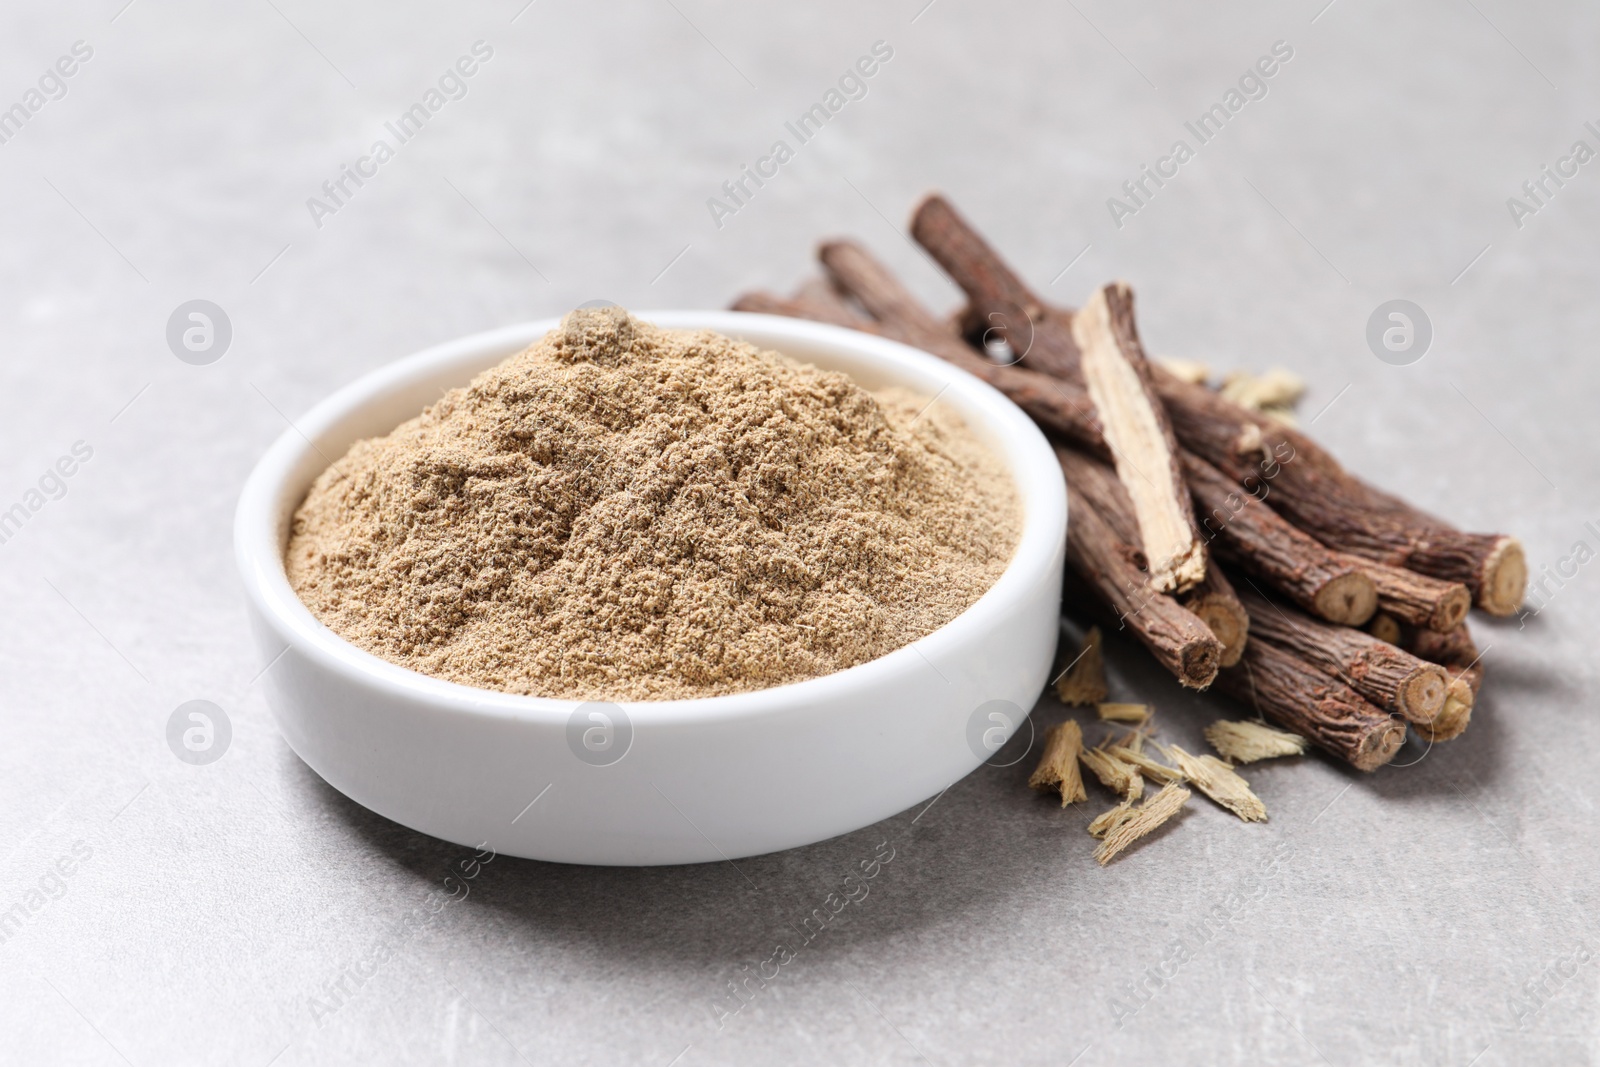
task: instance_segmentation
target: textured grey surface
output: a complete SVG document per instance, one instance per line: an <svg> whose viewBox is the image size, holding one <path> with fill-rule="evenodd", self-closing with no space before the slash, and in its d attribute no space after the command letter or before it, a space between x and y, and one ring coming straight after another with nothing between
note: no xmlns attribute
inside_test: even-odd
<svg viewBox="0 0 1600 1067"><path fill-rule="evenodd" d="M635 306L720 307L744 287L795 284L818 236L857 233L942 308L956 295L894 229L922 190L945 188L1035 282L1068 303L1111 276L1135 283L1150 347L1230 366L1288 365L1311 380L1314 430L1356 469L1471 528L1511 528L1537 568L1557 563L1600 517L1592 357L1600 163L1590 163L1519 229L1505 202L1600 120L1594 5L1477 0L1200 5L1065 4L718 5L705 0L367 5L102 0L7 8L0 40L0 107L17 99L80 38L95 54L0 152L1 509L82 439L94 455L0 550L0 906L26 915L0 946L0 1058L10 1062L154 1063L1109 1063L1576 1064L1600 1060L1596 942L1594 650L1597 576L1585 565L1527 625L1475 623L1491 680L1466 737L1366 778L1314 758L1253 772L1273 819L1248 827L1206 804L1107 870L1095 869L1083 810L1058 811L1023 788L1028 762L971 774L929 808L806 850L683 869L590 870L496 858L467 883L444 881L468 854L373 817L324 786L282 743L261 697L230 555L231 508L245 472L290 418L342 383L424 345L604 297ZM719 231L704 203L881 38L895 54L854 101ZM479 38L495 53L453 102L319 230L304 204ZM1148 205L1116 229L1105 203L1280 38L1295 57ZM895 857L740 1013L715 1022L726 992L887 840ZM1221 704L1182 695L1131 646L1115 646L1116 693L1156 703L1170 735L1193 742ZM1368 313L1394 296L1421 303L1436 327L1432 351L1415 366L1383 365L1362 340ZM163 341L170 311L196 296L220 303L234 323L233 348L210 367L180 364ZM222 760L197 768L173 758L163 732L174 707L200 697L226 709L234 737Z"/></svg>

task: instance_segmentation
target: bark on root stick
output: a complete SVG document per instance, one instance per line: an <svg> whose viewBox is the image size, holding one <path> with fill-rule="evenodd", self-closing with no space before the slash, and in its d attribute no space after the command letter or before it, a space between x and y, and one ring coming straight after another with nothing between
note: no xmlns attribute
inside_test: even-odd
<svg viewBox="0 0 1600 1067"><path fill-rule="evenodd" d="M1371 771L1391 760L1405 741L1405 724L1377 708L1346 685L1269 642L1251 640L1239 665L1219 674L1216 688L1362 771Z"/></svg>
<svg viewBox="0 0 1600 1067"><path fill-rule="evenodd" d="M1191 454L1185 457L1189 483L1199 508L1201 524L1223 556L1251 575L1265 581L1311 613L1330 622L1356 626L1366 622L1374 612L1377 600L1376 587L1357 561L1334 552L1292 526L1205 461Z"/></svg>
<svg viewBox="0 0 1600 1067"><path fill-rule="evenodd" d="M1465 584L1429 577L1410 570L1369 560L1363 566L1376 587L1379 611L1402 622L1443 632L1452 630L1464 621L1472 604L1471 592Z"/></svg>
<svg viewBox="0 0 1600 1067"><path fill-rule="evenodd" d="M970 300L963 322L969 336L1000 327L1026 367L1078 381L1080 353L1071 331L1072 312L1048 305L1031 290L944 197L935 193L925 198L912 213L911 234L947 272Z"/></svg>
<svg viewBox="0 0 1600 1067"><path fill-rule="evenodd" d="M1443 710L1450 679L1443 668L1353 628L1325 624L1289 606L1279 606L1247 589L1240 596L1252 618L1252 637L1271 643L1348 684L1380 709L1397 713L1410 722L1433 724Z"/></svg>
<svg viewBox="0 0 1600 1067"><path fill-rule="evenodd" d="M1119 538L1093 508L1081 500L1069 526L1066 552L1069 563L1104 603L1111 605L1125 627L1133 632L1183 685L1204 689L1216 677L1222 646L1206 625L1172 598L1149 589L1144 574L1133 561L1134 550Z"/></svg>
<svg viewBox="0 0 1600 1067"><path fill-rule="evenodd" d="M851 308L841 300L835 302L817 298L812 294L798 294L792 297L782 297L769 293L756 291L743 294L730 306L732 310L766 314L773 314L824 322L866 332L878 332L873 321Z"/></svg>
<svg viewBox="0 0 1600 1067"><path fill-rule="evenodd" d="M1058 456L1072 493L1090 503L1124 542L1135 545L1140 543L1138 522L1125 488L1109 465L1079 452L1057 447ZM1178 598L1181 604L1200 618L1222 644L1221 667L1231 666L1238 662L1248 636L1249 617L1222 569L1208 562L1205 580Z"/></svg>
<svg viewBox="0 0 1600 1067"><path fill-rule="evenodd" d="M1511 615L1521 606L1527 581L1527 564L1520 541L1507 535L1465 533L1348 474L1331 455L1301 433L1234 405L1203 387L1186 383L1156 367L1151 377L1169 413L1180 441L1248 489L1269 481L1275 506L1295 525L1338 550L1469 587L1478 606L1493 615Z"/></svg>
<svg viewBox="0 0 1600 1067"><path fill-rule="evenodd" d="M1202 541L1196 531L1193 510L1173 430L1150 382L1150 371L1135 324L1133 292L1127 285L1119 282L1100 288L1072 319L1073 336L1082 354L1081 369L1121 480L1134 506L1153 588L1161 592L1186 592L1205 578L1206 560Z"/></svg>
<svg viewBox="0 0 1600 1067"><path fill-rule="evenodd" d="M860 308L852 304L842 292L825 276L817 275L801 284L794 295L794 299L829 311L840 324L860 329L870 328L873 320Z"/></svg>
<svg viewBox="0 0 1600 1067"><path fill-rule="evenodd" d="M1482 657L1475 644L1466 625L1463 624L1446 633L1416 627L1400 626L1397 644L1423 659L1442 665L1453 679L1461 679L1469 686L1474 697L1480 692L1484 676Z"/></svg>
<svg viewBox="0 0 1600 1067"><path fill-rule="evenodd" d="M1307 437L1247 411L1200 386L1183 382L1157 368L1153 378L1180 440L1250 489L1250 478L1260 479L1262 460L1294 466L1273 450L1280 445L1303 466L1281 489L1299 506L1282 508L1285 516L1334 548L1470 587L1478 606L1491 614L1512 615L1522 604L1527 578L1526 558L1519 541L1506 535L1465 533L1348 474L1336 460ZM972 320L1015 314L1019 304L1030 322L1033 365L1067 377L1075 375L1074 345L1070 343L1072 312L1040 301L982 238L941 196L925 198L912 217L912 234L947 271L968 296ZM1252 441L1248 429L1261 435Z"/></svg>
<svg viewBox="0 0 1600 1067"><path fill-rule="evenodd" d="M818 254L831 279L878 320L877 332L941 357L996 387L1043 426L1097 453L1104 453L1104 434L1091 400L1081 386L1017 366L1000 366L979 355L914 298L882 264L854 242L836 241L824 243Z"/></svg>

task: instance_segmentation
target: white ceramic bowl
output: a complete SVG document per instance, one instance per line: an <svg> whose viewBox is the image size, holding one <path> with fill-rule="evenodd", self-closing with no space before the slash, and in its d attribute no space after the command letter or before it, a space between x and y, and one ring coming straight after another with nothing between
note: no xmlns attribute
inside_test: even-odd
<svg viewBox="0 0 1600 1067"><path fill-rule="evenodd" d="M487 691L432 678L381 660L340 638L315 618L291 589L282 563L290 519L315 477L357 439L386 433L456 386L532 343L558 324L554 319L496 330L435 347L371 373L312 408L266 452L244 487L235 520L235 548L265 674L267 699L290 746L328 783L363 806L408 827L465 846L489 845L500 853L549 861L620 865L683 863L733 858L799 846L858 829L932 796L979 765L1020 725L1046 682L1056 640L1066 521L1064 482L1045 438L1025 415L991 387L924 352L843 328L771 316L711 311L637 312L663 328L707 328L849 375L866 388L902 384L950 406L1004 459L1018 487L1026 517L1017 553L997 583L961 616L913 645L833 675L745 694L693 700L590 705Z"/></svg>

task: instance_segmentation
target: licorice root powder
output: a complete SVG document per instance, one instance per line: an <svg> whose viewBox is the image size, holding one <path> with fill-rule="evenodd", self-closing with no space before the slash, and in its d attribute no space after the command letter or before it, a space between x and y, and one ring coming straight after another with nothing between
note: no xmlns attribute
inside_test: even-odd
<svg viewBox="0 0 1600 1067"><path fill-rule="evenodd" d="M1017 543L1021 510L1007 471L946 406L898 389L870 393L849 379L710 332L663 331L609 307L575 311L542 340L446 396L386 436L358 442L316 480L294 517L285 561L292 586L321 622L354 644L395 664L458 683L522 694L569 699L660 700L728 694L796 682L861 664L922 638L966 609L1000 577Z"/></svg>

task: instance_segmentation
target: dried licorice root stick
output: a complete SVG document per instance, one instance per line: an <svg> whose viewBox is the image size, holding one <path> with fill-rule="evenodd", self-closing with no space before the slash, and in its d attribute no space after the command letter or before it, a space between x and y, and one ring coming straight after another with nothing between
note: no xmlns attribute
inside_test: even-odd
<svg viewBox="0 0 1600 1067"><path fill-rule="evenodd" d="M1362 771L1371 771L1391 760L1405 741L1405 724L1381 711L1346 685L1267 641L1251 640L1239 665L1218 674L1217 689L1252 708Z"/></svg>
<svg viewBox="0 0 1600 1067"><path fill-rule="evenodd" d="M1373 615L1378 600L1374 584L1361 567L1362 562L1337 554L1294 527L1203 460L1186 454L1188 481L1201 514L1202 527L1212 534L1222 554L1246 571L1265 580L1304 609L1327 621L1347 625L1362 625Z"/></svg>
<svg viewBox="0 0 1600 1067"><path fill-rule="evenodd" d="M1465 624L1447 633L1403 625L1397 625L1397 644L1423 659L1441 664L1451 679L1444 710L1429 730L1419 730L1426 739L1438 741L1453 739L1466 729L1484 678L1482 659Z"/></svg>
<svg viewBox="0 0 1600 1067"><path fill-rule="evenodd" d="M1304 436L1244 410L1210 391L1154 368L1153 378L1180 441L1247 487L1263 476L1262 463L1302 468L1276 489L1293 495L1295 507L1281 507L1286 517L1333 548L1449 581L1467 584L1481 609L1496 615L1513 615L1523 601L1527 577L1525 554L1517 539L1504 535L1464 533L1347 473L1331 455ZM930 196L915 210L911 233L968 295L970 321L1015 317L1020 309L1027 321L1033 366L1066 377L1074 377L1076 361L1070 326L1074 314L1038 299L970 225L940 196Z"/></svg>
<svg viewBox="0 0 1600 1067"><path fill-rule="evenodd" d="M803 293L787 298L760 291L742 294L731 306L731 310L758 313L782 315L787 317L813 320L874 333L873 322L840 300L836 302L819 298L813 293Z"/></svg>
<svg viewBox="0 0 1600 1067"><path fill-rule="evenodd" d="M921 349L946 360L997 388L1044 427L1098 454L1105 454L1104 432L1087 393L1079 385L1019 367L995 365L969 347L911 295L884 266L854 242L834 241L822 244L818 254L833 283L857 300L876 320L875 332ZM811 317L798 309L800 317Z"/></svg>
<svg viewBox="0 0 1600 1067"><path fill-rule="evenodd" d="M1122 483L1134 506L1152 587L1161 592L1183 593L1204 580L1207 563L1203 543L1196 529L1193 508L1173 430L1151 384L1150 373L1135 322L1133 293L1121 282L1101 287L1072 319L1073 336L1082 353L1081 370Z"/></svg>
<svg viewBox="0 0 1600 1067"><path fill-rule="evenodd" d="M1125 489L1113 470L1103 462L1069 449L1057 447L1057 454L1071 490L1076 496L1088 501L1121 539L1130 544L1139 544L1138 523ZM1181 604L1200 618L1223 645L1220 666L1227 667L1237 663L1248 637L1249 617L1222 570L1208 561L1205 580L1178 598Z"/></svg>
<svg viewBox="0 0 1600 1067"><path fill-rule="evenodd" d="M1149 590L1144 574L1133 561L1134 549L1119 538L1093 507L1080 500L1068 529L1067 558L1072 567L1158 659L1183 685L1203 690L1217 675L1222 645L1203 622L1169 596Z"/></svg>
<svg viewBox="0 0 1600 1067"><path fill-rule="evenodd" d="M1153 588L1162 592L1188 592L1206 579L1207 559L1194 517L1172 427L1155 392L1135 324L1132 291L1122 282L1101 288L1076 315L1048 309L941 196L929 196L913 212L912 233L968 293L979 322L1000 322L1013 349L1064 378L1080 376L1086 384L1118 474L1132 502Z"/></svg>
<svg viewBox="0 0 1600 1067"><path fill-rule="evenodd" d="M943 196L931 193L913 211L910 232L968 296L969 303L964 316L964 331L971 337L999 329L1025 366L1071 380L1078 380L1081 354L1071 331L1072 312L1046 305L1009 267L968 222L959 216Z"/></svg>
<svg viewBox="0 0 1600 1067"><path fill-rule="evenodd" d="M1509 535L1465 533L1361 481L1302 433L1247 411L1200 386L1186 383L1156 367L1152 376L1181 442L1246 488L1269 480L1276 507L1286 518L1330 547L1449 582L1460 582L1470 589L1478 606L1492 615L1512 615L1521 605L1526 588L1527 566L1521 543Z"/></svg>
<svg viewBox="0 0 1600 1067"><path fill-rule="evenodd" d="M1380 709L1393 712L1414 723L1433 725L1444 708L1450 680L1444 669L1359 630L1322 623L1289 606L1280 607L1247 589L1240 597L1252 618L1252 636L1281 648L1350 686Z"/></svg>
<svg viewBox="0 0 1600 1067"><path fill-rule="evenodd" d="M1363 568L1375 584L1378 598L1378 610L1402 622L1440 632L1452 631L1465 620L1472 603L1471 592L1465 584L1433 578L1402 568L1367 560Z"/></svg>
<svg viewBox="0 0 1600 1067"><path fill-rule="evenodd" d="M850 303L846 296L824 275L816 275L803 282L796 290L793 299L829 311L840 324L859 329L871 329L872 319L864 311Z"/></svg>

